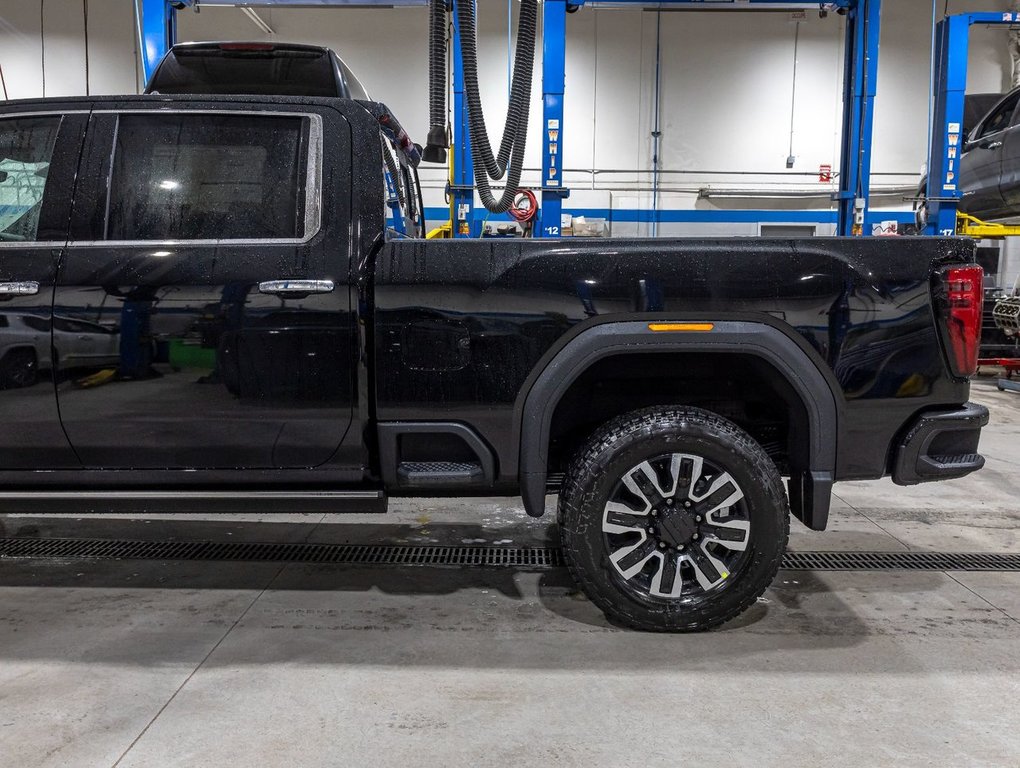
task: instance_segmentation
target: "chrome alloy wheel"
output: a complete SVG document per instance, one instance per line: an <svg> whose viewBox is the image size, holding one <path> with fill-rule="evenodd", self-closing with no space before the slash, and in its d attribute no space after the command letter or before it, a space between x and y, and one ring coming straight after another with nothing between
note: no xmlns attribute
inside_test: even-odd
<svg viewBox="0 0 1020 768"><path fill-rule="evenodd" d="M602 531L614 570L633 589L654 598L693 598L719 588L743 567L750 541L750 522L742 489L729 473L700 456L674 452L646 460L626 472L611 494L603 512Z"/></svg>

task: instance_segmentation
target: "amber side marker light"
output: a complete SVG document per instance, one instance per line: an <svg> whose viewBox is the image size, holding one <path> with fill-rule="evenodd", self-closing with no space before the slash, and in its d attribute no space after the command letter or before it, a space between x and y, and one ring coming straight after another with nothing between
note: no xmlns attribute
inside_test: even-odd
<svg viewBox="0 0 1020 768"><path fill-rule="evenodd" d="M708 332L714 329L714 323L651 323L647 325L651 332Z"/></svg>

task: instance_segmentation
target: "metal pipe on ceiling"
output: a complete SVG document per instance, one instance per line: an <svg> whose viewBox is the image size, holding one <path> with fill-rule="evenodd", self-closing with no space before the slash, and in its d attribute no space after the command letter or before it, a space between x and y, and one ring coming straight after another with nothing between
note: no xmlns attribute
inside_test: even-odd
<svg viewBox="0 0 1020 768"><path fill-rule="evenodd" d="M244 5L246 6L237 6L264 34L271 35L275 34L275 32L269 24L264 21L254 8Z"/></svg>

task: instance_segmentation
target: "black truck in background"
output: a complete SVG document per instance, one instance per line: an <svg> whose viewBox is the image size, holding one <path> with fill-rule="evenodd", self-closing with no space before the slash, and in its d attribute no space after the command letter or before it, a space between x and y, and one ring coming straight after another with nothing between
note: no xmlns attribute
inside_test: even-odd
<svg viewBox="0 0 1020 768"><path fill-rule="evenodd" d="M599 240L425 240L411 148L378 105L336 97L150 95L9 102L0 107L0 372L0 499L3 511L272 510L383 511L387 496L522 496L528 515L543 515L548 494L558 494L558 520L566 556L582 588L609 617L651 631L714 627L747 609L773 580L787 541L790 512L812 529L825 529L833 482L888 476L901 485L960 477L983 466L976 445L988 411L967 401L980 331L982 277L969 240L927 238ZM97 372L65 365L84 341L51 331L57 321L99 325L115 338L118 364ZM27 316L50 332L46 362L18 339Z"/></svg>

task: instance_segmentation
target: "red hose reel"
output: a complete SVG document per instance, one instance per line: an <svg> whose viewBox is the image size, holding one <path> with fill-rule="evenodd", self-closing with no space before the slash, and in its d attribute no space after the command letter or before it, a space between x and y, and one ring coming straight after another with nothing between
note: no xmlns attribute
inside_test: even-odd
<svg viewBox="0 0 1020 768"><path fill-rule="evenodd" d="M523 226L526 236L530 233L533 227L534 221L538 212L538 204L536 196L531 190L521 189L515 197L512 205L508 212L513 219Z"/></svg>

